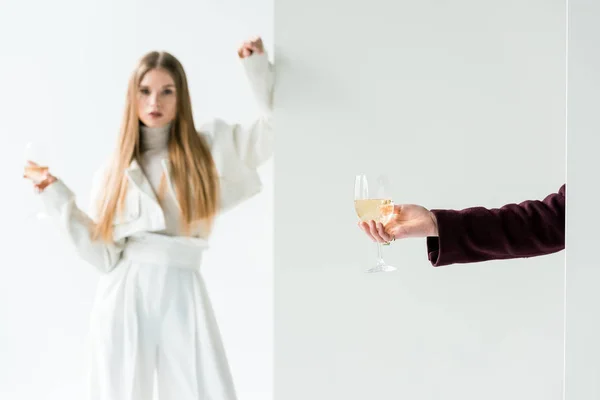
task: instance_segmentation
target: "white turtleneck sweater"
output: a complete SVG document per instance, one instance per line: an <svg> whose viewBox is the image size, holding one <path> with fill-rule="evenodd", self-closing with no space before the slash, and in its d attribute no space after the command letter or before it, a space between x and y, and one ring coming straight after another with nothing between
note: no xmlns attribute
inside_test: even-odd
<svg viewBox="0 0 600 400"><path fill-rule="evenodd" d="M168 142L171 124L162 127L152 128L142 125L140 127L140 144L141 154L140 165L158 200L159 189L162 175L164 171L161 163L163 159L168 159ZM164 186L165 194L161 203L165 219L165 230L157 233L176 236L181 234L180 221L180 211L176 200L169 190L166 181Z"/></svg>

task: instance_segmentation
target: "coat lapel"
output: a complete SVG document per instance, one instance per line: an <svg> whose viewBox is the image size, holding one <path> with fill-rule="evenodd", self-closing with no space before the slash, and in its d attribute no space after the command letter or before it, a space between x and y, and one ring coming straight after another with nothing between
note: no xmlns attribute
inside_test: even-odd
<svg viewBox="0 0 600 400"><path fill-rule="evenodd" d="M149 181L143 171L137 160L134 159L130 164L130 165L125 172L132 184L140 191L145 194L154 202L158 204L158 199ZM178 207L180 206L177 200L177 197L171 177L171 168L167 158L161 160L161 164L164 172L166 174L167 188L167 193L172 196Z"/></svg>
<svg viewBox="0 0 600 400"><path fill-rule="evenodd" d="M125 172L130 182L141 192L145 194L152 200L158 204L157 198L150 184L137 160L134 159L130 164L130 165Z"/></svg>

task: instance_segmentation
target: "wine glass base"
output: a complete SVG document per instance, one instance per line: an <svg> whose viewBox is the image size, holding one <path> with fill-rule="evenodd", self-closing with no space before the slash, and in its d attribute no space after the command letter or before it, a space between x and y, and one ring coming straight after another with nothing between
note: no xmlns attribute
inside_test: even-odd
<svg viewBox="0 0 600 400"><path fill-rule="evenodd" d="M396 267L385 264L383 265L378 265L369 269L364 272L368 273L387 272L392 272L397 270L397 268Z"/></svg>

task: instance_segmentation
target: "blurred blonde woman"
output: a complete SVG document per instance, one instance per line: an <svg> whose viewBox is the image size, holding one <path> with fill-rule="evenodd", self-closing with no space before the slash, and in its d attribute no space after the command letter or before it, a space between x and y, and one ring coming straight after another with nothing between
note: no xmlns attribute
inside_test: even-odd
<svg viewBox="0 0 600 400"><path fill-rule="evenodd" d="M75 196L65 183L31 160L25 168L25 177L32 180L48 212L65 233L79 256L97 268L101 275L91 319L90 344L89 398L93 400L152 400L155 372L160 400L235 400L236 395L219 331L200 272L201 259L216 215L245 201L262 190L257 168L271 157L273 141L270 115L273 84L273 69L259 37L241 44L238 54L262 114L251 125L230 124L216 118L197 128L194 124L187 78L181 63L171 54L164 52L150 52L140 60L129 81L126 105L116 151L108 163L100 169L94 180L92 215L88 215L76 206Z"/></svg>

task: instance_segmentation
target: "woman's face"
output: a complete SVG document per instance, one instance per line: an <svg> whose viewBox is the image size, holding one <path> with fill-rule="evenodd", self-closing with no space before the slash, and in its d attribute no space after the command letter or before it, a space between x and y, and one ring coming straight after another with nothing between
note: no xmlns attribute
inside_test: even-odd
<svg viewBox="0 0 600 400"><path fill-rule="evenodd" d="M162 127L175 119L176 115L177 95L174 81L169 73L163 69L150 69L144 76L140 83L138 98L138 117L143 124L149 127Z"/></svg>

